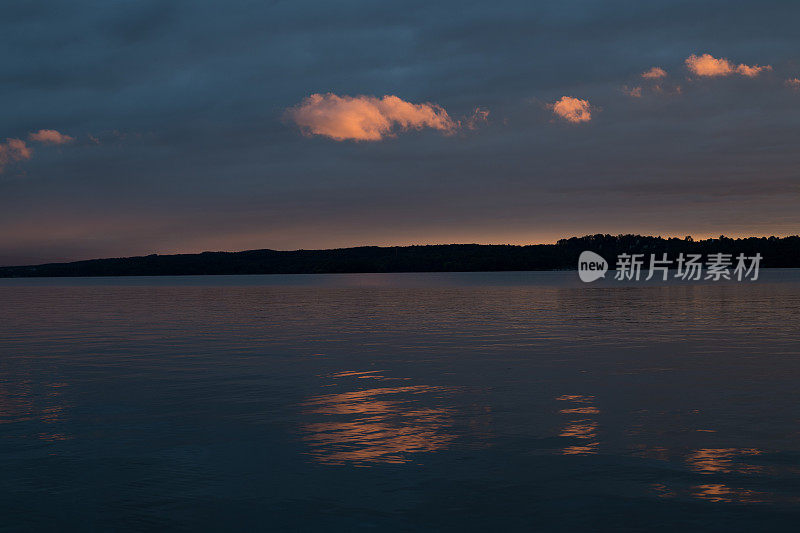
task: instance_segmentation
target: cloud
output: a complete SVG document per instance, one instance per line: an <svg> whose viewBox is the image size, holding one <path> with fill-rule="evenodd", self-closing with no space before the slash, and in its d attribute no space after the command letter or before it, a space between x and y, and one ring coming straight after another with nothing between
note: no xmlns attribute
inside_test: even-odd
<svg viewBox="0 0 800 533"><path fill-rule="evenodd" d="M733 73L735 69L731 63L726 59L722 58L718 59L708 54L703 54L701 57L693 54L684 61L690 71L699 76L711 77L716 76L727 76Z"/></svg>
<svg viewBox="0 0 800 533"><path fill-rule="evenodd" d="M642 86L628 87L627 85L622 87L622 91L627 95L636 98L642 98Z"/></svg>
<svg viewBox="0 0 800 533"><path fill-rule="evenodd" d="M663 78L667 76L667 72L663 69L659 67L652 67L652 68L642 73L640 77L647 79L658 79Z"/></svg>
<svg viewBox="0 0 800 533"><path fill-rule="evenodd" d="M31 159L34 150L28 146L25 141L15 138L7 138L5 143L0 143L0 173L2 173L7 165L14 162ZM55 130L42 129L34 133L29 133L28 140L47 144L64 144L73 141L74 139Z"/></svg>
<svg viewBox="0 0 800 533"><path fill-rule="evenodd" d="M796 78L791 78L793 79L788 79L785 81L785 85L790 88L797 91L800 90L800 79Z"/></svg>
<svg viewBox="0 0 800 533"><path fill-rule="evenodd" d="M702 77L713 77L728 76L736 73L748 77L755 77L764 71L768 71L773 68L769 65L762 66L756 65L749 65L743 64L735 65L725 58L716 58L707 53L700 56L692 54L685 61L687 68L696 75Z"/></svg>
<svg viewBox="0 0 800 533"><path fill-rule="evenodd" d="M75 140L71 137L51 129L41 129L37 132L29 134L29 140L47 144L65 144Z"/></svg>
<svg viewBox="0 0 800 533"><path fill-rule="evenodd" d="M579 123L591 121L592 116L591 112L592 108L588 101L569 96L564 96L554 103L547 106L550 109L557 115L567 121L573 123Z"/></svg>
<svg viewBox="0 0 800 533"><path fill-rule="evenodd" d="M491 112L486 108L476 107L472 115L465 120L465 125L468 129L473 130L478 128L479 124L488 122L488 118Z"/></svg>
<svg viewBox="0 0 800 533"><path fill-rule="evenodd" d="M338 141L350 140L361 141L378 141L394 135L396 131L418 130L426 127L452 134L459 126L458 122L452 120L442 106L428 103L414 104L392 95L387 95L380 98L369 96L339 96L332 93L325 94L313 94L294 107L287 110L287 117L296 123L306 135L322 135Z"/></svg>
<svg viewBox="0 0 800 533"><path fill-rule="evenodd" d="M32 149L28 147L24 141L14 138L7 138L5 143L0 143L0 173L2 173L7 165L12 162L30 159L32 155Z"/></svg>
<svg viewBox="0 0 800 533"><path fill-rule="evenodd" d="M680 95L683 93L683 89L681 85L667 85L657 84L653 86L653 92L666 95Z"/></svg>
<svg viewBox="0 0 800 533"><path fill-rule="evenodd" d="M755 77L764 71L769 71L773 69L770 65L760 66L756 65L752 66L741 64L736 68L737 73L747 77Z"/></svg>

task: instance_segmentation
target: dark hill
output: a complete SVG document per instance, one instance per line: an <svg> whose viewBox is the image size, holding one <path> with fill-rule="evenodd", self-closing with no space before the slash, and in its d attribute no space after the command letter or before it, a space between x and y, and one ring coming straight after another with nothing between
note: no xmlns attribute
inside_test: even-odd
<svg viewBox="0 0 800 533"><path fill-rule="evenodd" d="M763 256L761 267L800 267L800 236L782 237L756 237L741 239L720 238L697 241L683 239L625 235L598 235L560 240L556 243L524 246L463 244L389 247L363 247L321 250L276 251L267 249L236 252L205 252L198 254L158 255L90 260L77 262L0 268L0 277L91 276L182 275L321 273L468 271L553 270L577 268L577 259L582 250L591 250L603 256L613 266L619 253L667 254L673 261L679 253L724 253L753 255L757 252Z"/></svg>

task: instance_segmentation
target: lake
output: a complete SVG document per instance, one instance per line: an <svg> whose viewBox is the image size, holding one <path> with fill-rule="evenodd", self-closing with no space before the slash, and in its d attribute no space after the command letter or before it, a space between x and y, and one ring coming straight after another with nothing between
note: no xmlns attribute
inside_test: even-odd
<svg viewBox="0 0 800 533"><path fill-rule="evenodd" d="M392 531L760 531L794 529L800 514L800 270L764 270L754 282L580 283L575 272L361 274L132 278L0 279L0 529L7 531L297 530Z"/></svg>

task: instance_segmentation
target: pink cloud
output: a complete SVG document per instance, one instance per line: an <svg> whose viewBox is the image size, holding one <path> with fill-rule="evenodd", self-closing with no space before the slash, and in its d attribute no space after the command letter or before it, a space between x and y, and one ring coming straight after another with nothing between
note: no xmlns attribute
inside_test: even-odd
<svg viewBox="0 0 800 533"><path fill-rule="evenodd" d="M642 73L640 77L647 79L658 79L663 78L667 76L667 72L663 69L659 67L652 67L652 68Z"/></svg>
<svg viewBox="0 0 800 533"><path fill-rule="evenodd" d="M569 96L564 96L554 103L547 106L550 109L558 116L567 121L573 123L579 123L591 121L592 116L591 112L592 108L588 101Z"/></svg>
<svg viewBox="0 0 800 533"><path fill-rule="evenodd" d="M790 88L794 90L800 90L800 79L796 78L791 78L793 79L788 79L785 81L785 85Z"/></svg>
<svg viewBox="0 0 800 533"><path fill-rule="evenodd" d="M735 65L725 58L716 58L707 53L699 56L693 54L686 59L685 63L688 69L697 76L704 77L715 77L728 76L736 73L748 77L755 77L764 71L768 71L773 68L769 65L762 66L756 65L749 65L743 64Z"/></svg>
<svg viewBox="0 0 800 533"><path fill-rule="evenodd" d="M37 132L29 134L29 140L47 144L65 144L75 140L71 137L51 129L41 129Z"/></svg>
<svg viewBox="0 0 800 533"><path fill-rule="evenodd" d="M0 173L2 173L7 165L12 162L31 159L32 154L32 149L27 146L25 142L19 139L11 138L7 138L5 143L0 143Z"/></svg>
<svg viewBox="0 0 800 533"><path fill-rule="evenodd" d="M393 136L397 131L418 130L427 127L447 133L452 133L459 127L459 123L452 120L441 106L429 103L415 104L403 100L396 96L388 95L381 98L369 96L339 96L332 93L325 94L313 94L305 99L298 105L287 110L286 115L299 126L305 135L322 135L338 141L350 140L359 141L378 141L384 138Z"/></svg>

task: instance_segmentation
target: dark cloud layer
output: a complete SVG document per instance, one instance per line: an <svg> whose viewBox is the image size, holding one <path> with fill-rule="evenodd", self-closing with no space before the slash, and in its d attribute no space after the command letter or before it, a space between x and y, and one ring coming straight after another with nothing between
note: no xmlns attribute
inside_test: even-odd
<svg viewBox="0 0 800 533"><path fill-rule="evenodd" d="M270 247L287 249L372 244L443 242L539 242L582 233L727 234L798 233L798 212L800 93L785 82L800 76L799 4L784 1L528 2L212 2L189 0L172 2L5 2L0 27L4 66L0 75L0 138L27 139L30 133L54 129L74 141L38 147L30 160L9 162L0 176L0 263L8 264L114 255ZM429 129L414 129L378 142L343 142L305 135L284 116L312 93L341 95L396 96L407 102L437 104L452 117L470 117L477 107L490 110L489 121L446 136ZM757 76L690 77L685 58L706 53L740 64L773 66ZM550 105L565 96L591 102L591 120L577 124L555 119ZM654 67L664 68L668 77L644 80L640 74ZM642 87L641 97L631 98L621 88Z"/></svg>

